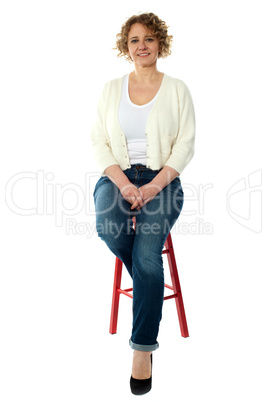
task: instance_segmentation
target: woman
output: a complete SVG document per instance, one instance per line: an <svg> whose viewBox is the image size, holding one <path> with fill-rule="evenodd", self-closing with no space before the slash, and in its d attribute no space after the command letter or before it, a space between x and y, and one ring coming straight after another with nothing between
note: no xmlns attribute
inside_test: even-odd
<svg viewBox="0 0 267 402"><path fill-rule="evenodd" d="M122 260L133 280L133 324L130 345L134 350L132 372L130 383L132 393L141 395L151 390L152 365L152 352L158 348L157 337L161 318L164 293L164 281L162 252L167 235L179 216L183 203L183 192L179 176L193 156L195 131L194 110L190 94L185 84L180 80L172 78L157 70L157 60L170 54L172 36L168 35L166 23L152 13L146 13L128 18L117 37L116 47L120 55L133 62L134 70L128 75L106 83L99 101L97 117L92 132L92 141L95 157L103 173L96 185L94 195L96 214L96 225L99 237L105 241L110 250Z"/></svg>

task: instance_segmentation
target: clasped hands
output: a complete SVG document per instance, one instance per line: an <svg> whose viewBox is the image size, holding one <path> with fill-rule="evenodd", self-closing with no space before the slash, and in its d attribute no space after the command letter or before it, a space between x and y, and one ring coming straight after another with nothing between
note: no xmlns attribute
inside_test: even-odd
<svg viewBox="0 0 267 402"><path fill-rule="evenodd" d="M157 185L151 182L147 184L142 186L143 187L138 188L134 185L131 183L125 186L120 190L123 197L123 198L131 204L131 210L135 209L139 210L146 204L156 197L156 196L161 190L161 188Z"/></svg>

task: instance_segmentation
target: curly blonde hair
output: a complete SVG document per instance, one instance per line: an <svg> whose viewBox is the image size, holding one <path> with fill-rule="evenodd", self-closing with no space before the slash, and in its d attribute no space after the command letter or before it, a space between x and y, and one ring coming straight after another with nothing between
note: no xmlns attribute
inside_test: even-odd
<svg viewBox="0 0 267 402"><path fill-rule="evenodd" d="M117 40L114 49L117 49L119 52L117 56L126 58L126 60L131 61L131 58L128 54L128 35L132 25L136 23L140 23L144 25L159 40L159 48L160 50L158 58L165 58L171 54L171 48L173 37L172 35L168 35L168 27L165 22L156 15L152 13L144 13L139 15L134 15L131 17L122 25L121 32L116 35Z"/></svg>

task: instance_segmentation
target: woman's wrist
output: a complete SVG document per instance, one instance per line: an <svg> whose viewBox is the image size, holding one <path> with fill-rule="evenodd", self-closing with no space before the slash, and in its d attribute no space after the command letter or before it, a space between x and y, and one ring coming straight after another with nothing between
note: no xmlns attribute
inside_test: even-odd
<svg viewBox="0 0 267 402"><path fill-rule="evenodd" d="M118 187L120 191L131 184L131 183L127 177L118 165L112 165L105 169L104 174L106 174L113 183Z"/></svg>
<svg viewBox="0 0 267 402"><path fill-rule="evenodd" d="M155 177L151 182L152 183L160 189L160 191L165 187L180 174L174 169L170 167L166 166L163 167L163 168Z"/></svg>

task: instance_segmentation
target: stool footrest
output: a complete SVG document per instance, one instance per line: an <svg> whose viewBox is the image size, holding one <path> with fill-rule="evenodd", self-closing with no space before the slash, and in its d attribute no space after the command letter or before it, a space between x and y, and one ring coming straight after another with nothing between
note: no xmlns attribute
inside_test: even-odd
<svg viewBox="0 0 267 402"><path fill-rule="evenodd" d="M174 290L173 287L167 284L165 284L165 287L171 290Z"/></svg>
<svg viewBox="0 0 267 402"><path fill-rule="evenodd" d="M168 300L174 298L178 297L177 296L177 294L171 294L173 295L166 296L165 295L164 300Z"/></svg>
<svg viewBox="0 0 267 402"><path fill-rule="evenodd" d="M123 294L131 298L133 298L132 294L128 293L134 289L127 289L125 290L121 289L117 289L117 292L121 294Z"/></svg>
<svg viewBox="0 0 267 402"><path fill-rule="evenodd" d="M126 289L122 289L118 288L116 289L118 293L123 294L131 298L133 298L133 295L130 293L128 293L133 291L133 288ZM164 300L167 300L177 297L177 293L174 293L174 294L167 296L164 297ZM169 285L165 284L164 286L169 289L173 291L173 287Z"/></svg>

